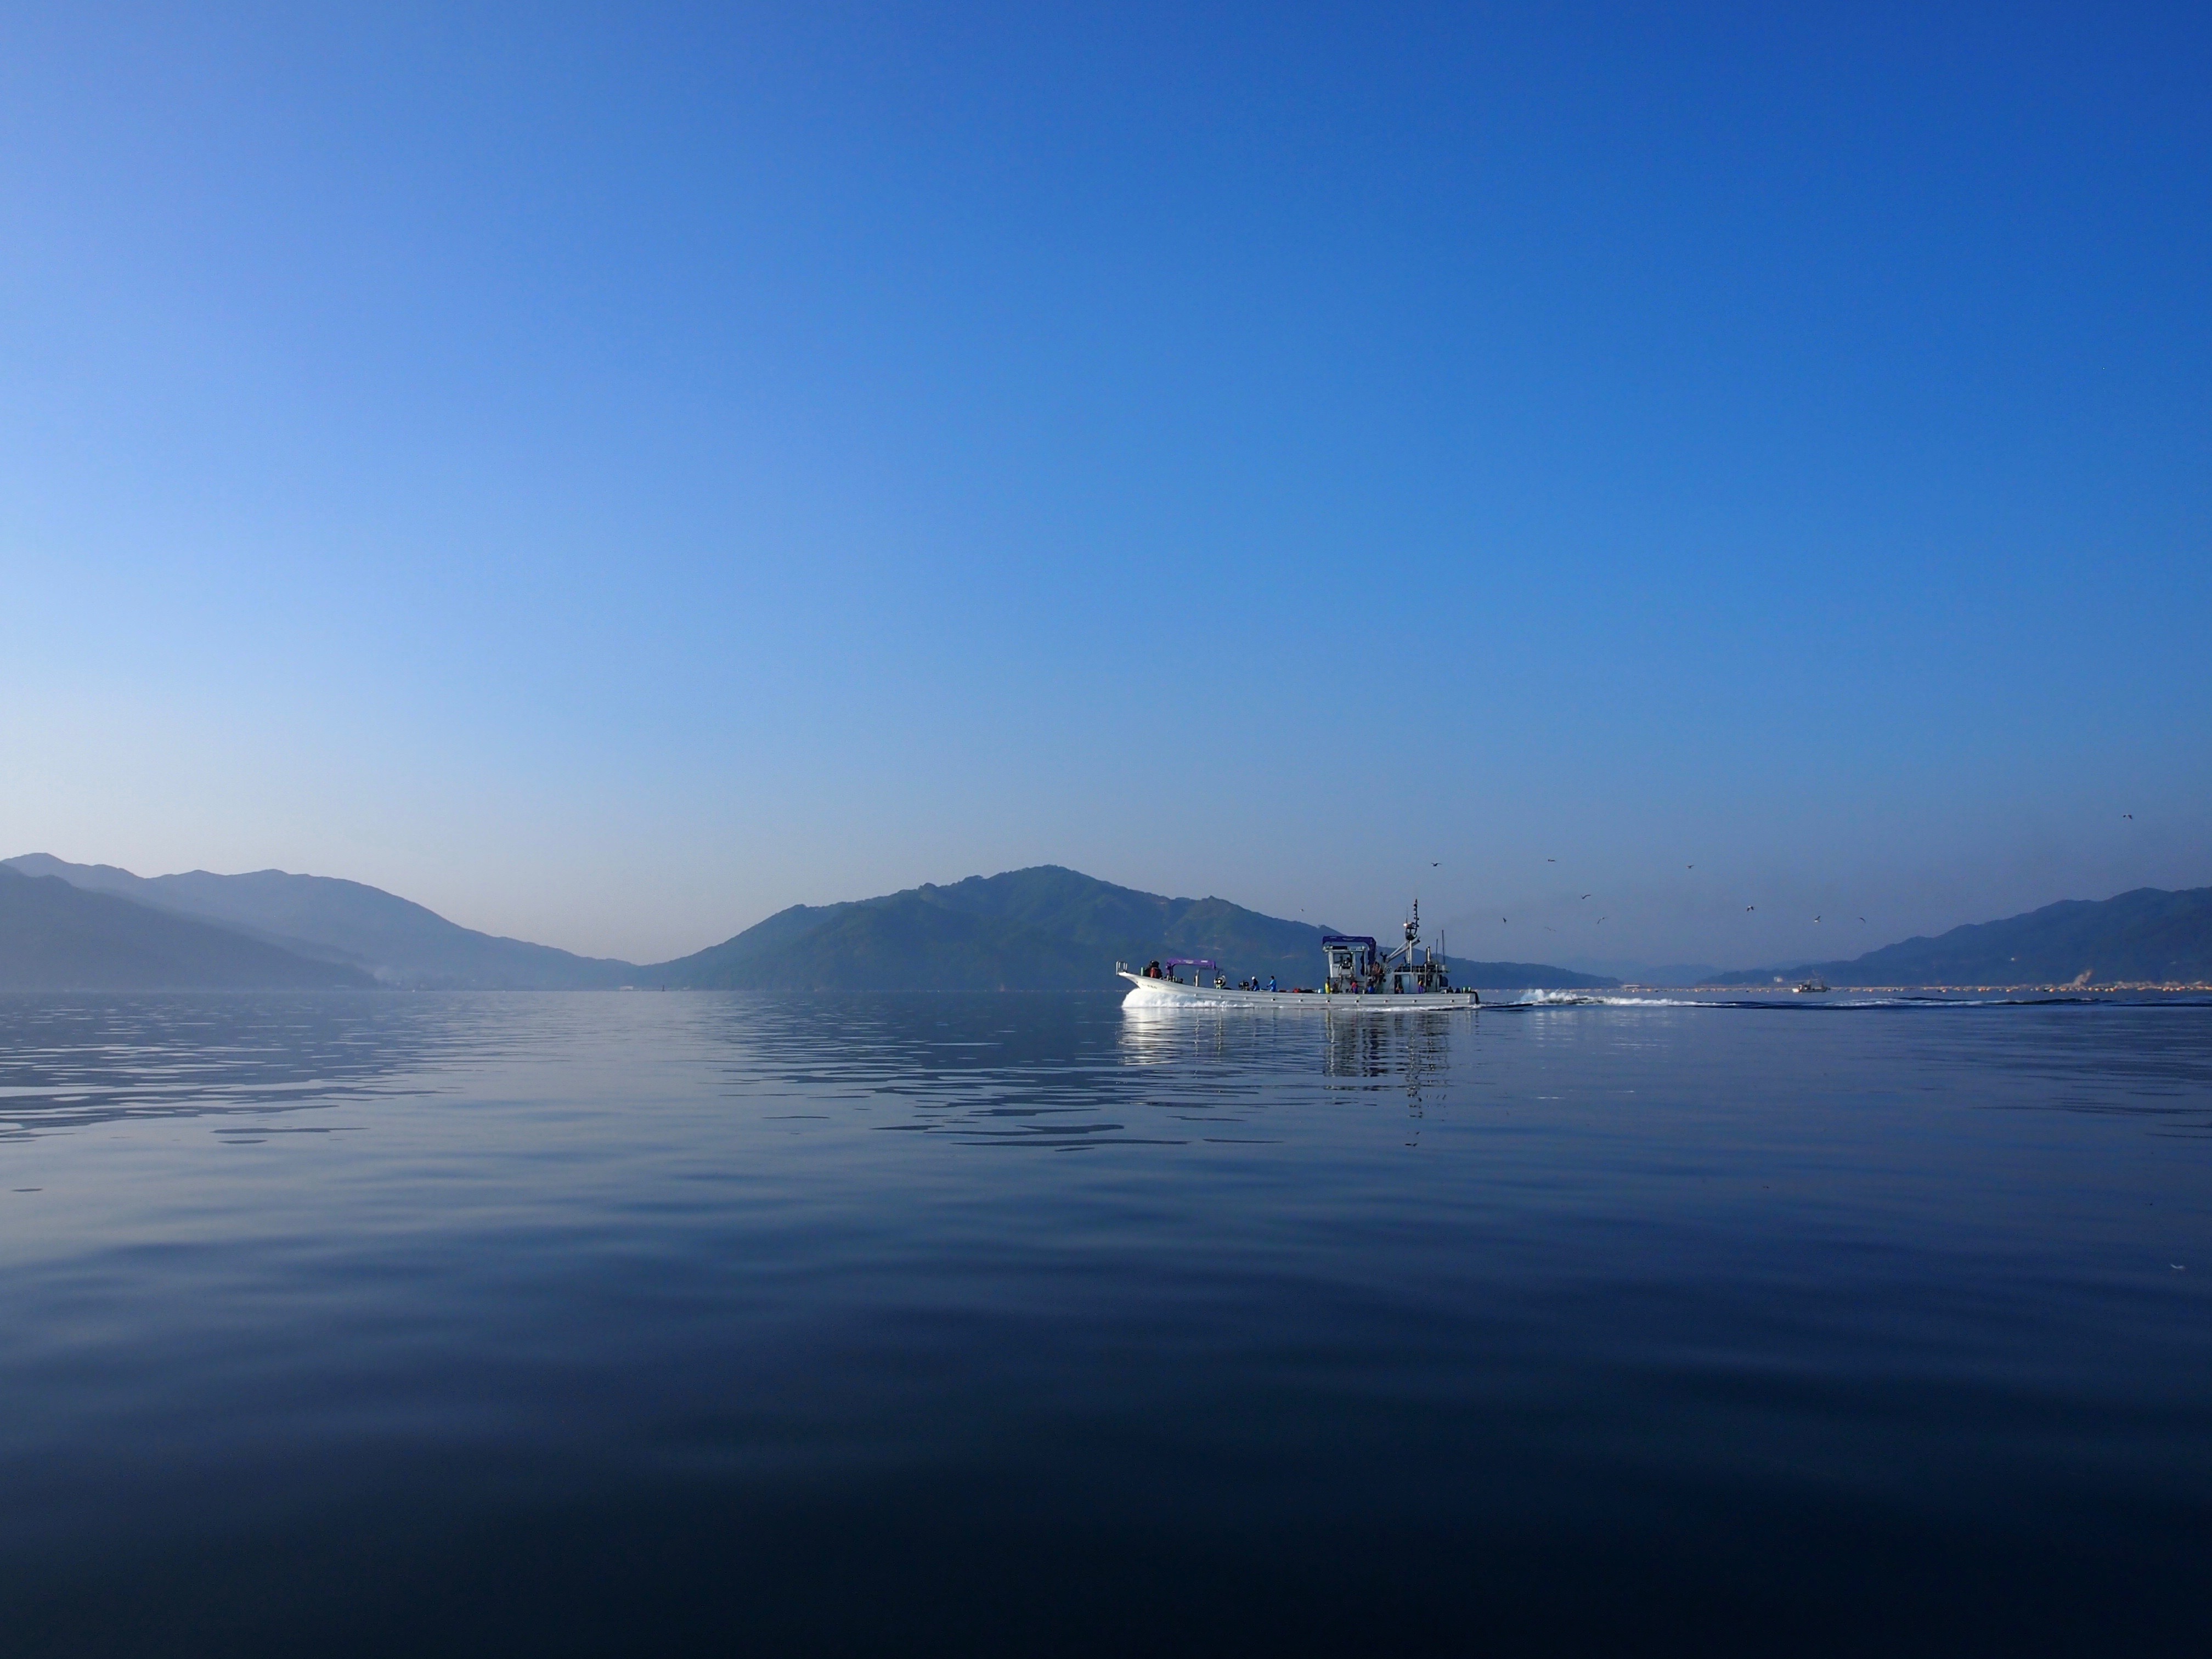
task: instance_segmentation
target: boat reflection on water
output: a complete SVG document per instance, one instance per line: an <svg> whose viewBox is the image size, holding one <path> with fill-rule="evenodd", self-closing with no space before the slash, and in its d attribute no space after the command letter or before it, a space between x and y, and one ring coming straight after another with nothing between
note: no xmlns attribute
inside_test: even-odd
<svg viewBox="0 0 2212 1659"><path fill-rule="evenodd" d="M1459 1045L1471 1044L1476 1026L1459 1011L1434 1007L1413 1010L1395 1019L1363 1018L1358 1006L1330 1006L1326 1018L1276 1017L1263 1008L1221 1005L1205 1006L1130 998L1121 1007L1120 1055L1126 1066L1176 1068L1187 1091L1193 1084L1254 1106L1266 1103L1270 1079L1284 1084L1287 1074L1310 1080L1318 1075L1328 1093L1403 1095L1409 1118L1418 1125L1429 1108L1447 1103Z"/></svg>
<svg viewBox="0 0 2212 1659"><path fill-rule="evenodd" d="M1334 1019L1328 1021L1325 1075L1340 1079L1407 1079L1409 1089L1418 1091L1422 1076L1435 1076L1449 1070L1455 1026L1467 1026L1443 1011L1423 1011L1407 1019L1388 1022Z"/></svg>

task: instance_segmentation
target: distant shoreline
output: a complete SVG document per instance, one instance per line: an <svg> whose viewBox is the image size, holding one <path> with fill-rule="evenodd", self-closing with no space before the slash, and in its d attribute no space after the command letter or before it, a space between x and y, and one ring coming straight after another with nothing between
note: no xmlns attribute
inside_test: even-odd
<svg viewBox="0 0 2212 1659"><path fill-rule="evenodd" d="M2212 982L2113 981L2087 984L2037 982L1999 984L1923 984L1830 986L1828 994L1847 992L1957 992L2037 991L2049 993L2161 992L2212 992ZM1793 988L1778 981L1766 985L1701 985L1687 987L1622 986L1623 989L1644 991L1674 989L1716 994L1742 994L1783 989L1799 995Z"/></svg>

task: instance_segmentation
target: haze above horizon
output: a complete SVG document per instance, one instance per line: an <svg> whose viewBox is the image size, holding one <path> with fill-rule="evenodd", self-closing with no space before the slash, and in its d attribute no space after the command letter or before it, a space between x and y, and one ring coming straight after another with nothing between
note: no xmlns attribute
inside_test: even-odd
<svg viewBox="0 0 2212 1659"><path fill-rule="evenodd" d="M131 6L14 16L0 58L0 180L12 236L0 273L0 848L159 872L279 867L369 882L481 930L642 962L696 951L777 910L1051 862L1131 886L1362 928L1394 923L1413 892L1465 956L1604 964L1825 959L2066 898L2212 883L2212 326L2202 299L2212 209L2212 20L2185 8L1640 11L1399 8L482 9L404 6L194 15Z"/></svg>

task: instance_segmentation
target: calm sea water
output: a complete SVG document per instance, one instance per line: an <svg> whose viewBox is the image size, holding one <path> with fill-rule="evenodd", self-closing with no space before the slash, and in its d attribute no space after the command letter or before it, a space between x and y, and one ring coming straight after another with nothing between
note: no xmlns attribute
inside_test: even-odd
<svg viewBox="0 0 2212 1659"><path fill-rule="evenodd" d="M2208 1651L2212 1644L2212 1008L2201 1006L1553 1006L1366 1021L1198 1012L1127 1015L1113 996L365 995L0 1000L0 1645L10 1653L1523 1651Z"/></svg>

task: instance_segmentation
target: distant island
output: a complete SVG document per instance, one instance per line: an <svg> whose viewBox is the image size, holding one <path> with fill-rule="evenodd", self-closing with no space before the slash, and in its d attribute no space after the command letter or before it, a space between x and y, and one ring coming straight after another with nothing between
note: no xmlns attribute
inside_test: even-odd
<svg viewBox="0 0 2212 1659"><path fill-rule="evenodd" d="M1217 960L1231 976L1308 984L1318 972L1322 927L1265 915L1218 897L1170 897L1121 886L1060 866L1045 866L823 906L794 905L712 947L647 966L584 956L464 928L420 905L361 883L271 870L230 876L201 871L145 878L118 868L30 854L0 862L0 990L394 988L434 989L1041 990L1114 988L1113 963L1181 957ZM2176 891L2142 888L2102 902L2066 901L2014 917L1899 942L1847 961L1804 963L1701 976L1699 983L1739 988L1820 978L1834 987L2203 984L2212 980L2212 887ZM1615 988L1619 981L1540 963L1454 961L1455 982L1489 989Z"/></svg>
<svg viewBox="0 0 2212 1659"><path fill-rule="evenodd" d="M226 876L201 872L145 878L112 866L72 864L41 853L0 861L0 989L148 989L370 985L443 989L1115 989L1114 963L1180 956L1216 959L1235 975L1274 976L1285 987L1310 982L1319 971L1321 927L1261 915L1219 898L1173 898L1120 886L1051 865L825 906L793 906L705 951L655 965L590 957L463 928L420 905L361 883L272 871ZM1493 988L1604 988L1619 981L1541 963L1465 962L1454 964L1459 983Z"/></svg>
<svg viewBox="0 0 2212 1659"><path fill-rule="evenodd" d="M2002 921L1961 926L1933 938L1914 937L1845 961L1808 963L1716 975L1705 982L1724 986L1759 985L1818 977L1836 987L2203 985L2212 981L2212 887L2176 891L2143 888L2100 902L2064 901Z"/></svg>

